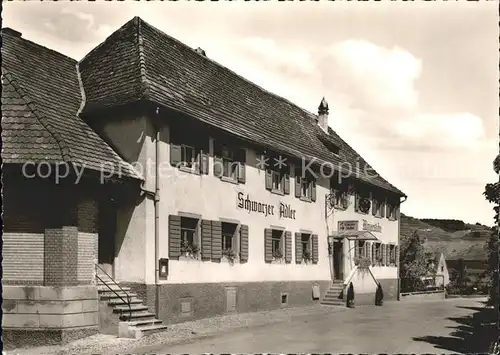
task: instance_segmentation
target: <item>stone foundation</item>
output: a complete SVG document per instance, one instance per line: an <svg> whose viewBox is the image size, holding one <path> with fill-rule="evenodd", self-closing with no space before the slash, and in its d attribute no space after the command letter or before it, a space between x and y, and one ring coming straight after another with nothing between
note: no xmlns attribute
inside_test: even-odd
<svg viewBox="0 0 500 355"><path fill-rule="evenodd" d="M173 284L160 284L160 318L165 324L170 324L234 313L242 313L277 309L283 307L291 307L316 304L320 302L321 298L331 285L331 281L327 280L317 281L249 282L240 283L236 282L219 283ZM155 302L155 285L133 284L124 282L119 285L130 287L143 300L151 312L154 312ZM313 301L313 285L319 285L321 297ZM287 297L287 304L281 304L282 296Z"/></svg>
<svg viewBox="0 0 500 355"><path fill-rule="evenodd" d="M3 285L3 300L2 307L3 317L2 321L4 346L10 348L62 344L83 337L97 333L99 325L99 313L97 289L93 286L52 287L44 286L11 286Z"/></svg>

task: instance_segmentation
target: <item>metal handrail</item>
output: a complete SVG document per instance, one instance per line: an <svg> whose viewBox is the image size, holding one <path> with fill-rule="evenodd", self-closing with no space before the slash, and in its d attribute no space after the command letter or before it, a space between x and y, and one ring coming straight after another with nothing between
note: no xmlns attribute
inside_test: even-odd
<svg viewBox="0 0 500 355"><path fill-rule="evenodd" d="M124 290L123 290L119 284L115 282L113 278L108 274L97 264L95 264L95 276L110 290L119 298L125 303L128 305L129 311L129 321L131 318L132 312L131 308L131 304L130 295ZM113 289L102 279L98 276L97 269L101 270L119 289L121 292L125 293L127 300L127 301L122 297ZM124 321L124 318L122 314L120 316L120 320Z"/></svg>

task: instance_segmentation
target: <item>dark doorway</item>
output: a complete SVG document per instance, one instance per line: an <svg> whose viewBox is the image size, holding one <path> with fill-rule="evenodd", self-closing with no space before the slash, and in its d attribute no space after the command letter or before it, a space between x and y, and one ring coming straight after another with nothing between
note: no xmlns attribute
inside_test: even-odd
<svg viewBox="0 0 500 355"><path fill-rule="evenodd" d="M334 279L337 280L343 280L344 276L343 275L343 243L340 241L334 241L333 245L333 249Z"/></svg>
<svg viewBox="0 0 500 355"><path fill-rule="evenodd" d="M115 240L117 217L116 207L112 198L106 196L101 199L99 206L98 224L99 228L98 235L98 263L105 272L113 278L113 266L115 254Z"/></svg>

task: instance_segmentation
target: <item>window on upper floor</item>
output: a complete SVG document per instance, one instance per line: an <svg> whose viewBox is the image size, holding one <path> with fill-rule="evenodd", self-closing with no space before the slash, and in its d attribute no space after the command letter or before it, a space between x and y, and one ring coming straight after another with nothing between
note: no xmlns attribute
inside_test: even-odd
<svg viewBox="0 0 500 355"><path fill-rule="evenodd" d="M265 188L270 191L281 195L290 193L290 169L288 163L284 157L274 154L270 153L266 155L262 154L262 157L267 158L267 163L265 181Z"/></svg>
<svg viewBox="0 0 500 355"><path fill-rule="evenodd" d="M385 199L381 196L375 193L372 193L372 212L373 216L378 217L384 217L385 213Z"/></svg>
<svg viewBox="0 0 500 355"><path fill-rule="evenodd" d="M295 196L305 201L316 201L316 181L314 177L311 173L307 171L304 174L300 168L295 168Z"/></svg>
<svg viewBox="0 0 500 355"><path fill-rule="evenodd" d="M170 135L171 139L170 146L170 162L172 166L180 169L180 170L197 174L208 174L208 147L209 137L200 127L192 127L186 122L187 128L182 129L179 123L173 123L170 128Z"/></svg>
<svg viewBox="0 0 500 355"><path fill-rule="evenodd" d="M388 200L386 203L386 217L390 220L394 220L394 221L399 219L399 206L396 200Z"/></svg>
<svg viewBox="0 0 500 355"><path fill-rule="evenodd" d="M344 210L348 209L349 201L348 184L346 180L339 180L338 174L334 174L334 175L330 180L330 188L333 200L333 207L337 209Z"/></svg>
<svg viewBox="0 0 500 355"><path fill-rule="evenodd" d="M245 183L246 177L246 150L237 146L235 142L231 140L222 138L216 138L214 141L214 164L213 168L214 172L214 176L221 178L223 180L238 183Z"/></svg>

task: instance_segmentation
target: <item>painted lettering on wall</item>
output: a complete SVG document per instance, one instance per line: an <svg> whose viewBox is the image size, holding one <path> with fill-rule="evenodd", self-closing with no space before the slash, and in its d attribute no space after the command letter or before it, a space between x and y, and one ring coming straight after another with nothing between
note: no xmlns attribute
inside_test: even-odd
<svg viewBox="0 0 500 355"><path fill-rule="evenodd" d="M280 218L284 218L295 219L295 215L296 211L295 210L291 208L291 206L286 204L280 203L280 208L279 212L280 214Z"/></svg>
<svg viewBox="0 0 500 355"><path fill-rule="evenodd" d="M238 194L238 207L245 210L249 212L256 212L260 213L265 214L266 218L269 215L274 215L274 206L256 201L254 200L250 200L248 193L245 200L244 195L241 191Z"/></svg>
<svg viewBox="0 0 500 355"><path fill-rule="evenodd" d="M341 231L358 231L358 221L339 221L338 224L338 230Z"/></svg>
<svg viewBox="0 0 500 355"><path fill-rule="evenodd" d="M380 224L379 223L373 224L368 223L368 221L364 220L363 221L363 230L373 232L382 232L382 228Z"/></svg>
<svg viewBox="0 0 500 355"><path fill-rule="evenodd" d="M244 210L248 211L248 213L253 212L261 213L266 217L270 215L274 215L274 210L275 206L250 199L248 194L245 196L243 192L238 192L238 202L237 207ZM283 218L296 219L296 210L292 209L290 204L279 203L279 217Z"/></svg>

